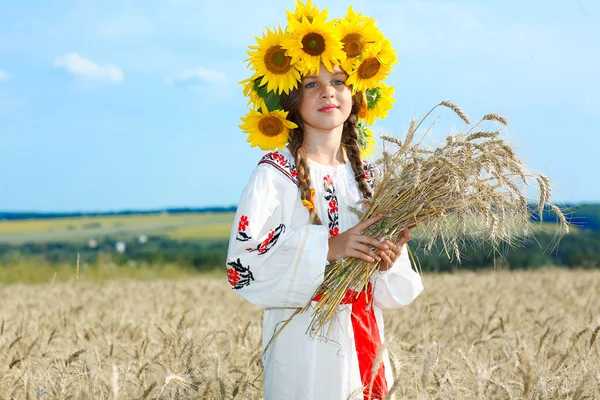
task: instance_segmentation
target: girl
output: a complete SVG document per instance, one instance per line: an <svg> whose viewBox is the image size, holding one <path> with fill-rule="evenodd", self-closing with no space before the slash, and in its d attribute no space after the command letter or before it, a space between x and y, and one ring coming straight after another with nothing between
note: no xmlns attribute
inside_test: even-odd
<svg viewBox="0 0 600 400"><path fill-rule="evenodd" d="M400 241L393 243L362 235L365 229L381 220L381 216L371 218L361 223L352 208L363 208L373 189L374 170L369 163L362 161L357 132L357 121L363 105L363 93L352 94L347 74L339 65L323 63L302 76L297 88L280 94L281 105L287 118L282 123L292 127L287 146L280 151L269 152L260 161L242 195L234 221L227 259L229 284L245 299L265 309L263 324L263 350L269 345L263 356L265 399L308 400L382 399L393 383L388 355L383 350L383 362L379 363L376 358L384 338L382 309L406 306L423 290L420 276L412 270L404 245L410 237L408 230ZM295 311L308 303L321 283L328 264L339 258L355 257L371 262L379 262L379 268L370 279L369 293L347 295L330 325L328 334L308 331L311 320L310 312L296 314L271 343L273 336ZM263 133L268 134L267 121L263 119Z"/></svg>

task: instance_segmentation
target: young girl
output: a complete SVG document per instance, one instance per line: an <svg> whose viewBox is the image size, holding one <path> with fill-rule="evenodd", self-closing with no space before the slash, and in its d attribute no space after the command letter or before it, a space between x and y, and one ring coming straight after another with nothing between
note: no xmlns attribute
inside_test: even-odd
<svg viewBox="0 0 600 400"><path fill-rule="evenodd" d="M371 197L375 172L370 164L362 160L358 124L364 100L363 94L348 84L349 77L339 58L328 64L322 52L316 65L303 60L296 89L269 92L277 95L281 109L273 111L266 102L272 101L267 95L255 98L262 108L253 132L247 119L244 127L248 132L261 133L264 139L285 133L287 145L279 151L270 152L261 159L242 195L234 221L227 260L229 284L246 300L265 308L263 324L263 350L269 345L263 357L265 399L343 400L348 399L381 399L393 384L388 355L383 351L382 363L376 359L384 339L382 309L402 307L410 303L422 290L421 278L412 269L404 244L410 237L408 230L397 244L366 236L361 233L383 217L376 216L361 223L353 208L364 209L364 200ZM327 333L310 331L311 312L296 314L271 342L274 335L295 311L308 303L323 280L327 264L349 256L380 264L371 278L368 293L346 295ZM296 14L290 14L292 29L299 10L307 27L310 2L305 6L299 2ZM287 62L292 64L290 50L275 44L264 51L282 49ZM312 10L312 24L319 24L319 12ZM256 77L249 83L255 87L262 83Z"/></svg>

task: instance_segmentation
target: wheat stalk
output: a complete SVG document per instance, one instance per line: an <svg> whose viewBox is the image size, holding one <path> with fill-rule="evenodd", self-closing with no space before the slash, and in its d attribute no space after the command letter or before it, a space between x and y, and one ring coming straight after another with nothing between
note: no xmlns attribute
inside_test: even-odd
<svg viewBox="0 0 600 400"><path fill-rule="evenodd" d="M488 243L497 251L501 244L516 245L518 238L514 232L522 231L531 219L531 211L524 193L530 182L536 182L541 190L537 206L540 216L547 207L557 215L562 230L559 235L568 232L568 223L560 208L550 202L551 184L545 175L530 173L517 156L511 146L499 137L500 131L458 132L448 136L444 144L434 149L427 149L419 142L413 145L413 140L420 127L436 107L443 106L452 109L466 124L471 124L464 111L451 102L445 101L432 108L418 124L413 118L404 141L388 136L383 139L397 148L395 152L386 151L375 163L383 166L382 174L370 200L368 208L361 217L362 221L377 215L385 215L382 220L365 231L365 235L397 241L401 237L403 229L418 226L431 233L427 246L430 250L437 237L441 238L445 253L460 262L460 245L467 236L477 244ZM323 329L335 315L339 304L348 290L365 291L371 275L379 265L353 258L333 262L326 269L324 281L312 297L320 296L321 300L315 304L311 301L302 310L312 309L311 331L315 334L323 334ZM497 121L507 126L507 120L496 114L486 114L475 126L485 121Z"/></svg>

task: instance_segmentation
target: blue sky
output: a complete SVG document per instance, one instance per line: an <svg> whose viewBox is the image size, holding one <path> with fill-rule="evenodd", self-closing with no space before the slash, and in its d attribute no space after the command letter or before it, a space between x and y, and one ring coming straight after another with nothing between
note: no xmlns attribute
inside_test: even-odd
<svg viewBox="0 0 600 400"><path fill-rule="evenodd" d="M247 108L238 82L250 76L245 63L247 47L269 26L285 24L285 10L294 8L292 0L216 1L193 0L141 1L23 1L0 0L0 210L83 211L236 204L249 176L263 152L247 145L238 125ZM511 122L506 137L532 170L545 173L554 184L553 199L558 202L600 202L599 168L600 132L598 118L600 107L600 6L596 0L540 1L361 0L352 2L354 9L374 18L397 50L400 63L387 81L396 87L396 102L389 118L375 126L376 130L400 135L412 116L422 115L443 99L457 103L474 119L492 111L503 115ZM344 16L348 3L317 0L316 5L329 8L329 17ZM460 122L446 112L442 118L450 129Z"/></svg>

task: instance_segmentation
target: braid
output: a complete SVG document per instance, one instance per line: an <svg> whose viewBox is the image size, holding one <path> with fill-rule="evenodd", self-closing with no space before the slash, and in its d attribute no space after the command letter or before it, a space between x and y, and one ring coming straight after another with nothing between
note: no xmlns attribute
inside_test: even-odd
<svg viewBox="0 0 600 400"><path fill-rule="evenodd" d="M310 168L308 164L305 150L303 146L303 131L301 126L300 126L294 130L291 135L290 150L295 158L296 168L298 172L297 178L299 183L301 199L309 201L311 198L311 187ZM314 208L309 211L310 220L316 225L322 225L322 222Z"/></svg>
<svg viewBox="0 0 600 400"><path fill-rule="evenodd" d="M354 96L354 100L350 116L345 122L342 135L342 142L345 144L348 158L350 162L355 175L355 178L359 188L365 199L371 198L371 190L365 178L358 140L357 131L357 118L362 106L362 94L360 93Z"/></svg>
<svg viewBox="0 0 600 400"><path fill-rule="evenodd" d="M288 93L282 93L281 98L283 108L289 112L288 119L295 123L298 127L290 131L290 138L289 148L295 160L296 168L298 172L297 177L299 184L301 200L305 200L310 201L311 197L311 186L310 169L303 144L304 136L304 125L298 110L302 97L302 91L301 87ZM315 208L309 211L309 217L312 224L318 225L322 225L322 221L319 217Z"/></svg>

